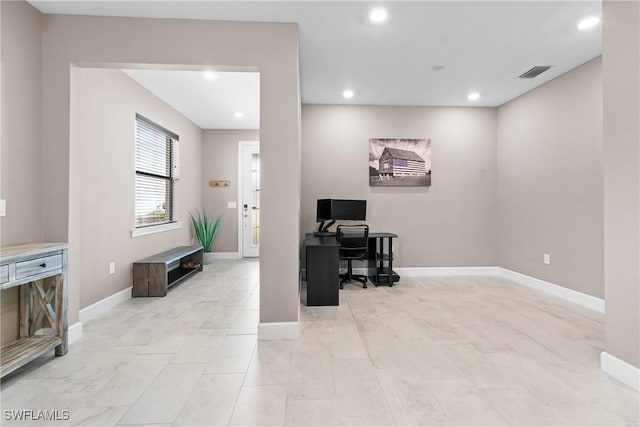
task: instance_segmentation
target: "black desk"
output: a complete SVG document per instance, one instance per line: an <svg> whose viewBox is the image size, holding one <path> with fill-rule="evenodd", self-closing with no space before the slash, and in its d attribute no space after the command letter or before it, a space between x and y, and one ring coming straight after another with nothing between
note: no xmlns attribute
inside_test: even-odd
<svg viewBox="0 0 640 427"><path fill-rule="evenodd" d="M310 306L339 306L339 245L335 236L323 237L316 237L312 232L305 235L303 254L306 258L306 281L301 288L301 299L304 304ZM383 232L369 233L367 268L369 279L375 286L383 284L391 286L400 279L399 275L393 271L393 238L398 238L396 234Z"/></svg>
<svg viewBox="0 0 640 427"><path fill-rule="evenodd" d="M304 240L306 259L306 285L301 288L301 298L303 303L308 306L335 306L339 305L339 245L335 237L316 237L311 233L306 235Z"/></svg>

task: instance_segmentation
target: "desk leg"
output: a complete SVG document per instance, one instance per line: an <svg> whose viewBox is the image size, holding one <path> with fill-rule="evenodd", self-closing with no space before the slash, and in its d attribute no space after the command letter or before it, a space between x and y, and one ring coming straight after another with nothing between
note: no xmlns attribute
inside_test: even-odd
<svg viewBox="0 0 640 427"><path fill-rule="evenodd" d="M329 247L308 246L306 249L306 269L306 280L307 284L305 305L310 306L339 306L339 285L340 281L339 272L339 254L337 246Z"/></svg>
<svg viewBox="0 0 640 427"><path fill-rule="evenodd" d="M389 243L388 247L389 267L388 265L389 271L388 270L389 275L389 287L393 287L393 238L389 237L388 239Z"/></svg>
<svg viewBox="0 0 640 427"><path fill-rule="evenodd" d="M383 248L384 241L382 237L377 238L376 253L376 284L375 282L376 287L381 283L380 274L384 272L384 246Z"/></svg>

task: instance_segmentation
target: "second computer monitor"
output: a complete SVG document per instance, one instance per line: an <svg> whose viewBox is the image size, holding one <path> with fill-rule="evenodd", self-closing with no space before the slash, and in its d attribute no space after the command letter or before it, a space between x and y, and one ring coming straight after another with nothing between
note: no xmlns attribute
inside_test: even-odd
<svg viewBox="0 0 640 427"><path fill-rule="evenodd" d="M317 205L317 217L318 221L329 220L347 220L366 221L366 200L327 199L319 199Z"/></svg>

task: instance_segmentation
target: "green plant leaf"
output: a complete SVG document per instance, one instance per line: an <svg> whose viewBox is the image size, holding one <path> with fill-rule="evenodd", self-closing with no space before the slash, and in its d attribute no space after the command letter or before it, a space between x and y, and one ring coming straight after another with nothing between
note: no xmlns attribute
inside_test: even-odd
<svg viewBox="0 0 640 427"><path fill-rule="evenodd" d="M205 252L210 252L216 237L222 225L222 214L213 219L208 216L204 210L201 212L197 210L197 217L190 213L195 234L198 240L203 247Z"/></svg>

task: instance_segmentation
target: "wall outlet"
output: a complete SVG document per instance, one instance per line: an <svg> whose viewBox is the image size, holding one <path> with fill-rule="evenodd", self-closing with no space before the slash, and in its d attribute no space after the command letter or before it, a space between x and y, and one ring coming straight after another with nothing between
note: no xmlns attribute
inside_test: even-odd
<svg viewBox="0 0 640 427"><path fill-rule="evenodd" d="M0 199L0 217L2 217L6 216L6 200L2 199Z"/></svg>
<svg viewBox="0 0 640 427"><path fill-rule="evenodd" d="M544 264L545 264L549 265L550 263L550 254L544 254L543 256L543 260Z"/></svg>
<svg viewBox="0 0 640 427"><path fill-rule="evenodd" d="M115 273L115 262L111 262L109 265L109 274L111 275Z"/></svg>
<svg viewBox="0 0 640 427"><path fill-rule="evenodd" d="M237 207L237 203L235 202L228 202L228 208L231 209L236 209Z"/></svg>

